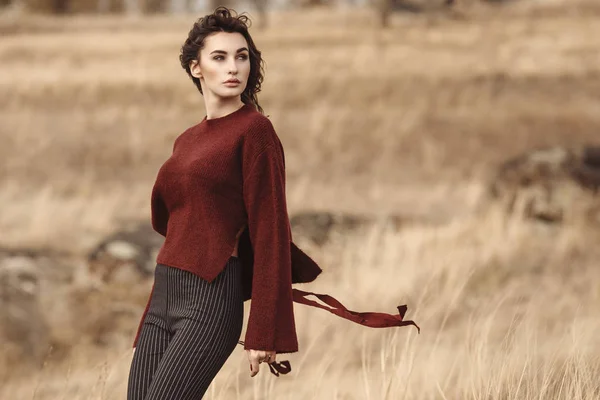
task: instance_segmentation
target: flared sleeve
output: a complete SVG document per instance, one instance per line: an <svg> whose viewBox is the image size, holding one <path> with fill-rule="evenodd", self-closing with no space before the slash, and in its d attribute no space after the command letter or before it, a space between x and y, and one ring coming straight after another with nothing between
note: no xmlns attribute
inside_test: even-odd
<svg viewBox="0 0 600 400"><path fill-rule="evenodd" d="M291 254L291 231L287 209L285 189L285 164L283 147L276 135L270 122L266 120L261 123L260 136L256 143L249 144L244 158L243 171L243 196L248 219L248 229L254 256L250 313L246 331L244 348L249 349L270 351L274 350L278 353L289 353L298 351L298 347L293 308Z"/></svg>

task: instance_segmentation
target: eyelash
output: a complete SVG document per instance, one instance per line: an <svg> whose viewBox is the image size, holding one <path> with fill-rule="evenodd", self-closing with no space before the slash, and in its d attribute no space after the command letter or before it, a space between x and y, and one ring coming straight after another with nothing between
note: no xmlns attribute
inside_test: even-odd
<svg viewBox="0 0 600 400"><path fill-rule="evenodd" d="M213 59L217 61L221 60L222 58L223 60L223 56L217 55L219 56L214 56ZM243 61L244 60L248 59L248 56L246 55L241 55L238 57L242 57Z"/></svg>

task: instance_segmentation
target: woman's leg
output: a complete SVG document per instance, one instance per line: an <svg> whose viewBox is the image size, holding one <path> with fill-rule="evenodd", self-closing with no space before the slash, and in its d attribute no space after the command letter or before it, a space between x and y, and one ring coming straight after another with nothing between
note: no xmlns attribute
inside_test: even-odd
<svg viewBox="0 0 600 400"><path fill-rule="evenodd" d="M241 285L241 265L238 260L232 258L218 277L211 283L204 281L185 271L172 270L169 279L170 284L169 289L178 294L169 304L169 316L174 334L157 368L145 400L200 400L216 375L236 347L242 330L244 312Z"/></svg>
<svg viewBox="0 0 600 400"><path fill-rule="evenodd" d="M216 375L233 351L239 338L241 331L236 324L229 325L211 326L189 319L174 336L157 369L145 400L194 400L201 399Z"/></svg>
<svg viewBox="0 0 600 400"><path fill-rule="evenodd" d="M129 375L127 400L144 400L156 370L167 348L173 333L167 329L168 327L166 318L167 306L167 278L169 271L165 266L157 265L155 271L154 289L151 296L147 315L145 316L131 364Z"/></svg>
<svg viewBox="0 0 600 400"><path fill-rule="evenodd" d="M163 355L167 349L169 342L169 333L164 329L152 323L145 322L142 328L136 349L134 353L130 369L127 393L127 400L144 400L149 388L156 370Z"/></svg>

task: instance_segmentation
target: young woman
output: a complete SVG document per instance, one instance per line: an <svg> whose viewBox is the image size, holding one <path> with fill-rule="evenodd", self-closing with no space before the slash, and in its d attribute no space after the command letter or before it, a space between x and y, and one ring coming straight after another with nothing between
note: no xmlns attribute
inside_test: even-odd
<svg viewBox="0 0 600 400"><path fill-rule="evenodd" d="M285 198L285 177L283 148L268 118L263 115L256 96L263 80L263 61L248 32L247 17L234 15L230 10L221 7L194 24L181 50L180 59L182 65L204 98L206 117L176 138L172 155L159 170L151 197L152 221L155 230L166 237L158 256L153 289L134 343L135 349L128 382L128 399L199 399L238 343L243 323L243 302L250 296L253 300L245 342L252 377L259 373L259 363L275 363L277 353L294 353L298 347L292 306L291 237ZM252 246L253 289L245 285L241 259L238 255L238 245L243 233Z"/></svg>
<svg viewBox="0 0 600 400"><path fill-rule="evenodd" d="M292 283L312 282L321 272L319 266L293 243L285 196L285 160L283 147L269 119L263 115L257 100L263 78L263 60L248 32L247 17L221 6L195 23L181 48L180 63L204 98L206 117L175 138L172 155L159 169L151 196L152 226L166 238L158 254L153 286L133 344L135 349L128 381L128 400L200 399L238 343L243 345L248 357L251 377L259 373L259 363L267 363L273 375L290 372L289 362L276 363L277 354L298 352L298 345L292 302L318 307L363 325L377 327L415 324L410 321L402 321L403 311L398 315L352 312L331 297L292 289ZM243 323L243 301L251 301L245 341L239 341ZM316 296L333 308L327 308L304 297L310 294Z"/></svg>

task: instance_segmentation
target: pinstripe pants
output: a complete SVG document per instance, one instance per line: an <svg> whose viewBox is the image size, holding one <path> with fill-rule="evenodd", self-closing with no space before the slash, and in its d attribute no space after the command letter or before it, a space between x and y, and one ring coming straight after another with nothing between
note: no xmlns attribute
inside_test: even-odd
<svg viewBox="0 0 600 400"><path fill-rule="evenodd" d="M233 351L241 335L244 309L242 292L241 265L239 258L232 256L219 276L211 284L191 272L157 263L155 274L155 286L132 361L129 374L127 400L200 400L216 375Z"/></svg>

